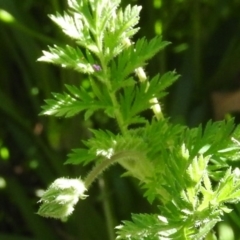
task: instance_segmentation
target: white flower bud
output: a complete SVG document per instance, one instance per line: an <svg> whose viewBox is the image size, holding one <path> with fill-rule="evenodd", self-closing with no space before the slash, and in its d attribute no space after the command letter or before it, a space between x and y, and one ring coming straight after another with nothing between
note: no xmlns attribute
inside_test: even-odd
<svg viewBox="0 0 240 240"><path fill-rule="evenodd" d="M66 219L73 212L75 204L77 203L79 199L84 199L87 197L84 193L86 190L84 183L79 179L75 179L59 178L54 181L44 193L39 202L42 203L38 211L38 214L44 217L49 217L62 219Z"/></svg>
<svg viewBox="0 0 240 240"><path fill-rule="evenodd" d="M136 73L140 81L141 82L142 82L146 81L147 77L145 72L144 71L142 67L138 67L140 68L135 69L135 73Z"/></svg>

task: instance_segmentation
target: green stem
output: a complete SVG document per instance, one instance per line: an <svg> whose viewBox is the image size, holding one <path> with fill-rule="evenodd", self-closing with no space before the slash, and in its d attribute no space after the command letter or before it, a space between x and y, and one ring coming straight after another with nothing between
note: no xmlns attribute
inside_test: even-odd
<svg viewBox="0 0 240 240"><path fill-rule="evenodd" d="M127 133L127 126L125 125L123 117L120 110L120 105L117 99L115 92L113 91L111 81L108 75L107 65L106 64L104 60L104 56L99 56L103 71L103 72L105 76L105 84L108 90L109 95L111 99L113 105L115 117L121 132L123 135Z"/></svg>
<svg viewBox="0 0 240 240"><path fill-rule="evenodd" d="M0 21L5 23L6 24L15 28L32 37L47 43L56 44L57 42L57 40L44 35L30 28L29 28L23 24L19 21L17 21L11 14L7 12L11 18L11 21L7 21L2 17L3 13L0 13Z"/></svg>
<svg viewBox="0 0 240 240"><path fill-rule="evenodd" d="M120 106L117 100L115 93L111 93L111 91L109 92L110 96L111 100L112 100L113 106L115 110L114 110L117 122L122 134L123 134L123 135L127 133L127 127L125 126L123 117L120 110Z"/></svg>
<svg viewBox="0 0 240 240"><path fill-rule="evenodd" d="M89 188L93 182L97 179L99 175L111 165L119 161L127 158L127 159L131 158L133 159L137 158L138 159L140 158L139 153L140 152L132 151L123 151L125 152L121 152L114 155L110 158L109 159L105 159L94 167L84 180L85 186L88 190Z"/></svg>
<svg viewBox="0 0 240 240"><path fill-rule="evenodd" d="M120 104L119 104L115 93L112 88L111 80L108 73L108 68L106 63L105 58L103 51L102 40L98 34L96 34L95 37L96 44L98 48L99 52L98 57L99 58L104 76L105 84L108 90L109 95L111 99L113 105L115 117L119 127L122 134L126 134L127 132L127 128L125 124L124 125L124 120L120 110Z"/></svg>
<svg viewBox="0 0 240 240"><path fill-rule="evenodd" d="M101 189L102 194L103 198L104 198L102 202L103 206L104 216L105 214L106 223L108 234L110 240L114 240L115 238L115 236L114 227L117 225L113 223L115 223L113 214L111 208L111 204L109 196L107 187L105 181L103 177L100 177L98 181L100 189Z"/></svg>

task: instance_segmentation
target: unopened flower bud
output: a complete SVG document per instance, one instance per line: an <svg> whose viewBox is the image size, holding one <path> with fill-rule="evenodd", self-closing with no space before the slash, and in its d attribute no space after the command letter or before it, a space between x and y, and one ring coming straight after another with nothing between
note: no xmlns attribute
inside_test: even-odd
<svg viewBox="0 0 240 240"><path fill-rule="evenodd" d="M71 215L74 209L75 204L77 203L79 199L84 199L87 197L84 193L86 190L84 183L79 179L75 179L59 178L54 181L44 193L39 202L42 203L38 211L38 214L44 217L49 217L61 219L66 219L70 215Z"/></svg>
<svg viewBox="0 0 240 240"><path fill-rule="evenodd" d="M94 64L92 66L94 70L98 72L102 70L100 65Z"/></svg>
<svg viewBox="0 0 240 240"><path fill-rule="evenodd" d="M140 81L141 82L142 82L146 81L147 77L142 67L138 67L140 68L135 69L135 73L136 73Z"/></svg>

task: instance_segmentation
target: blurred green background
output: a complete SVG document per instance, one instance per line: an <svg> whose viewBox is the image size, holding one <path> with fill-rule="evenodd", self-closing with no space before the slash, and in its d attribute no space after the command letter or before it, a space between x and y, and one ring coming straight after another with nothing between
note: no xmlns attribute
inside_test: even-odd
<svg viewBox="0 0 240 240"><path fill-rule="evenodd" d="M55 179L62 176L71 177L85 176L91 167L69 166L63 164L70 149L81 146L81 140L91 137L88 128L110 128L114 132L117 124L108 120L102 113L95 114L90 121L85 122L81 114L72 119L66 119L38 116L45 98L51 98L51 92L62 92L65 84L85 84L85 76L47 64L35 62L47 45L71 43L46 15L66 10L67 1L63 0L38 1L34 0L0 0L0 193L0 240L53 240L57 239L70 240L93 240L97 239L114 240L114 226L119 225L121 220L130 219L130 213L152 212L157 206L150 206L142 196L137 183L131 179L118 177L124 172L120 167L114 165L89 191L89 198L79 203L74 213L66 223L50 219L42 218L35 214L38 207L37 202L42 191ZM162 73L175 69L181 76L180 80L170 89L170 93L163 103L164 112L171 117L171 121L195 126L210 119L218 120L231 115L236 117L236 122L239 122L240 100L240 0L122 0L122 6L129 4L138 4L143 6L140 23L141 28L136 37L152 37L157 34L162 34L165 40L173 43L155 57L146 68L148 75L152 76L158 72ZM234 206L235 211L224 218L224 223L218 225L215 230L222 240L240 239L240 206Z"/></svg>

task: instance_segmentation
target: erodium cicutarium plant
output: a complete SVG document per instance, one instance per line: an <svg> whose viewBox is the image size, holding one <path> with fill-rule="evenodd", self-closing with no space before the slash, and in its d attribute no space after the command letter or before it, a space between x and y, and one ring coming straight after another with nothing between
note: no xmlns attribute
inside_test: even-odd
<svg viewBox="0 0 240 240"><path fill-rule="evenodd" d="M141 7L128 5L125 9L120 8L120 0L68 0L68 9L63 14L57 13L50 17L75 44L60 46L55 45L48 48L38 60L55 64L65 68L69 68L86 75L91 87L89 91L80 85L66 85L66 91L62 93L54 93L52 99L48 99L43 107L42 114L60 117L73 117L83 111L85 119L89 119L95 112L100 110L110 118L115 119L119 130L117 134L104 130L91 129L93 137L84 142L85 148L73 149L65 163L84 165L95 162L95 166L87 176L79 176L78 180L61 176L50 185L41 198L38 214L45 217L51 217L59 219L67 219L72 213L76 204L87 197L87 191L96 178L105 170L115 164L120 164L126 171L127 175L139 180L144 196L150 204L155 200L158 204L158 211L153 214L132 214L132 221L124 221L116 229L117 239L135 240L184 239L201 239L213 237L215 233L211 230L222 218L223 214L231 212L229 203L237 203L240 198L240 172L238 168L233 169L230 163L239 159L239 146L240 128L234 124L233 120L217 122L208 122L204 128L201 126L191 129L186 126L173 124L169 119L164 117L161 107L161 99L167 94L166 89L178 79L178 75L173 71L151 77L146 75L144 68L150 59L169 44L158 35L149 41L144 37L133 42L132 38L138 30L138 24ZM146 119L141 113L148 109L152 109L152 119Z"/></svg>

